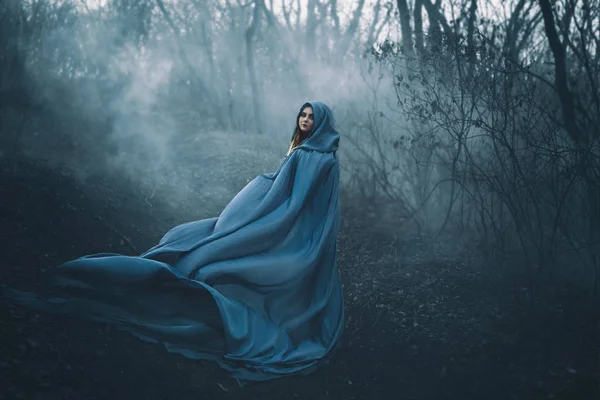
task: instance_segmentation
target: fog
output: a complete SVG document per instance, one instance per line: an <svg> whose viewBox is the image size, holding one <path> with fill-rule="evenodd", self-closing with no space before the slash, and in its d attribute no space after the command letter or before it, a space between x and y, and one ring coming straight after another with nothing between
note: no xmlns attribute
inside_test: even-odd
<svg viewBox="0 0 600 400"><path fill-rule="evenodd" d="M22 44L29 40L35 43L35 49L20 46L33 95L32 103L39 106L42 114L35 117L33 135L20 135L21 145L26 155L66 166L84 177L91 173L125 174L151 190L160 188L172 198L194 196L199 183L204 182L217 192L233 194L240 185L210 180L211 170L222 168L224 159L234 156L239 168L224 172L227 180L242 178L230 175L241 169L245 178L274 169L287 150L299 106L306 100L321 100L330 105L336 115L351 108L351 116L337 121L341 131L367 111L370 88L362 75L366 62L359 53L365 49L364 43L328 30L326 22L312 22L317 35L307 26L286 27L285 18L260 7L259 14L249 7L221 3L167 2L140 2L136 5L114 1L100 4L83 2L33 3L25 12L32 12L31 26L37 25L39 31L21 38ZM262 162L254 168L247 168L248 158L259 153ZM345 51L338 50L338 43L344 43ZM47 117L60 125L48 124ZM350 28L341 25L341 32ZM247 49L253 53L250 61Z"/></svg>
<svg viewBox="0 0 600 400"><path fill-rule="evenodd" d="M563 77L551 66L562 61L546 38L553 25L544 26L542 6L523 7L518 1L503 3L404 1L266 1L83 1L9 0L2 16L3 78L2 156L23 156L65 168L89 184L99 176L122 177L145 193L148 201L161 200L183 219L217 212L255 175L276 170L288 148L299 106L306 100L322 100L332 108L341 137L339 150L343 189L357 205L356 215L394 235L450 239L441 244L456 253L475 245L487 258L500 242L505 259L516 257L519 265L567 264L571 270L573 256L596 243L597 229L586 213L596 215L595 182L596 149L584 156L584 148L595 149L597 69L591 61L600 54L592 45L572 54L574 65ZM582 261L591 270L597 269L592 251ZM572 93L555 89L553 80L572 86ZM576 6L577 18L593 18Z"/></svg>

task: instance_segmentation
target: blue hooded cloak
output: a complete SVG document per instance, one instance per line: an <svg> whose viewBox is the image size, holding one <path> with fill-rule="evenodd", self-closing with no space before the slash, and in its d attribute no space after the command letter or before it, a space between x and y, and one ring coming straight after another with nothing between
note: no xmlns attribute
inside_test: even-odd
<svg viewBox="0 0 600 400"><path fill-rule="evenodd" d="M15 302L35 309L80 316L112 324L148 341L163 343L167 350L192 358L214 360L231 374L241 386L250 381L260 381L292 374L307 374L328 358L340 340L344 316L342 290L337 266L336 241L340 223L338 145L340 136L334 127L331 110L322 102L306 102L301 109L310 104L315 115L312 134L289 154L273 174L260 174L238 193L217 217L185 223L170 229L155 246L139 256L129 256L111 253L88 255L66 263L57 268L57 298L5 288L4 293Z"/></svg>

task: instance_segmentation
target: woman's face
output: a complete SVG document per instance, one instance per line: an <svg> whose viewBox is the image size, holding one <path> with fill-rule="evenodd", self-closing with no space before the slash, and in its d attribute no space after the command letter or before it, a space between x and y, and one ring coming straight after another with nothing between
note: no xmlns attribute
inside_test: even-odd
<svg viewBox="0 0 600 400"><path fill-rule="evenodd" d="M314 123L314 116L313 111L311 107L307 106L302 111L299 118L298 123L300 130L304 133L308 133L312 130Z"/></svg>

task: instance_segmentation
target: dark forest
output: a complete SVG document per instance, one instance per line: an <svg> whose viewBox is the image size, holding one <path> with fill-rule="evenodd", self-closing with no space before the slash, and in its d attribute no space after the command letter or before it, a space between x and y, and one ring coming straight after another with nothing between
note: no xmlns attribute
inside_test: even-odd
<svg viewBox="0 0 600 400"><path fill-rule="evenodd" d="M331 106L340 135L341 221L338 250L346 313L343 341L328 365L307 376L284 378L239 388L217 366L168 353L158 344L145 343L107 325L37 313L0 299L0 399L438 399L600 399L600 0L2 0L0 10L0 284L25 290L45 289L54 266L82 255L107 251L135 255L151 247L172 225L214 216L256 175L275 170L287 151L298 107L306 100L320 100Z"/></svg>

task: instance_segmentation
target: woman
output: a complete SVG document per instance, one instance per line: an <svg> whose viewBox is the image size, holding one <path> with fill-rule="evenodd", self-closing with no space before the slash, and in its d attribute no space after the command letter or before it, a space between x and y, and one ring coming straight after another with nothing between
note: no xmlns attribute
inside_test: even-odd
<svg viewBox="0 0 600 400"><path fill-rule="evenodd" d="M139 256L104 253L86 256L63 264L58 269L57 287L60 297L46 297L5 288L5 294L18 303L41 310L80 316L113 324L145 340L163 343L169 351L180 353L187 357L213 360L229 371L241 386L250 381L260 381L297 373L308 374L327 358L339 342L344 316L342 292L337 268L336 239L339 228L339 167L337 157L339 135L334 127L331 110L322 102L307 102L300 109L288 154L275 173L259 175L237 194L218 217L181 224L168 231L157 245Z"/></svg>

